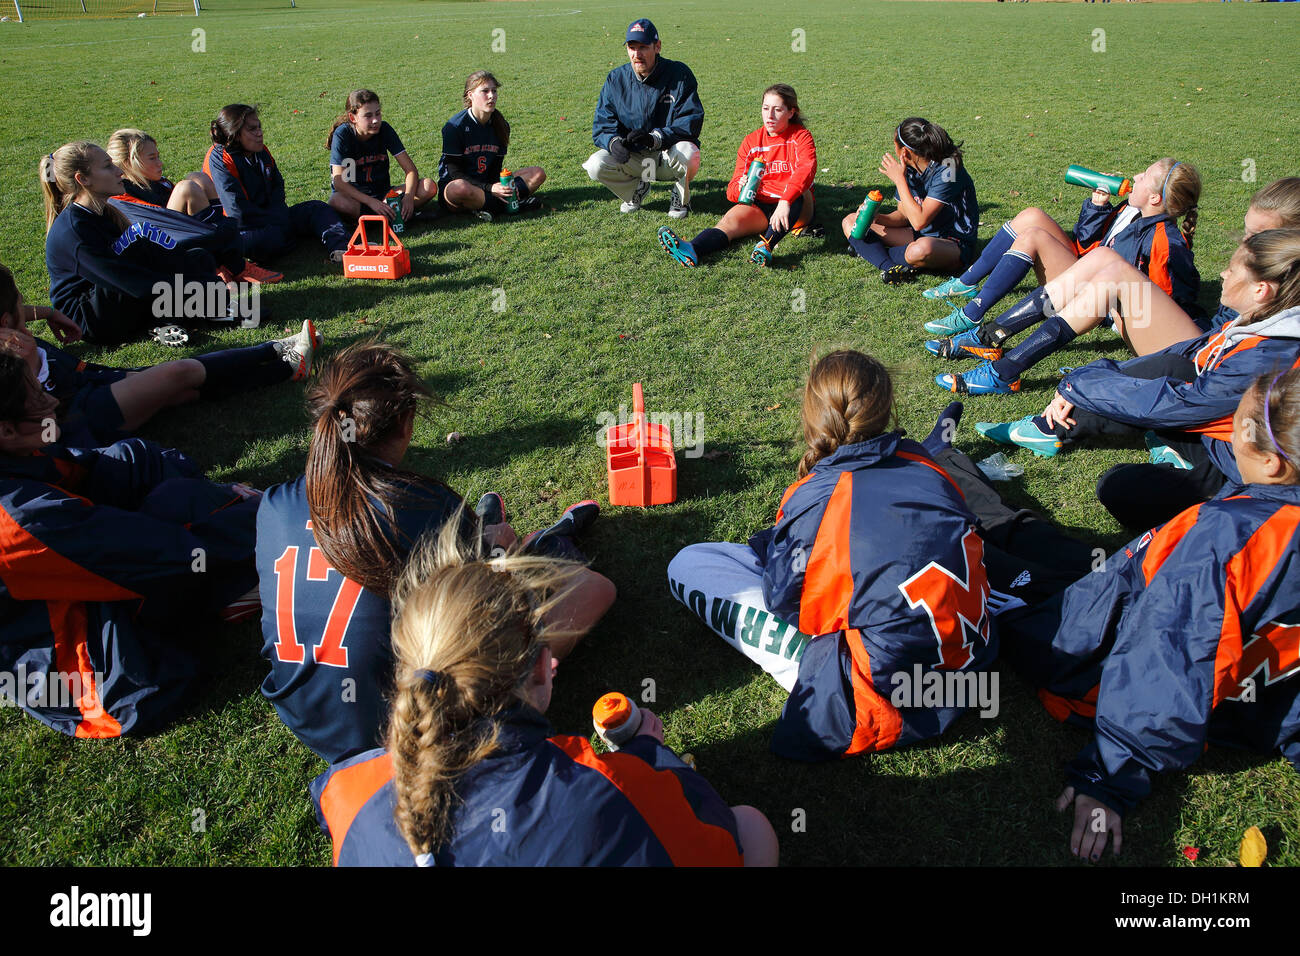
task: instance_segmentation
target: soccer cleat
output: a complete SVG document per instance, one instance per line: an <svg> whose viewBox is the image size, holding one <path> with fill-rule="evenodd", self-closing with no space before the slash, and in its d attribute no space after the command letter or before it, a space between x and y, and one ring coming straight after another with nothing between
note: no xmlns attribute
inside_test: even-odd
<svg viewBox="0 0 1300 956"><path fill-rule="evenodd" d="M649 192L651 185L651 181L642 179L639 183L630 201L622 202L620 208L620 213L630 213L639 210L645 197Z"/></svg>
<svg viewBox="0 0 1300 956"><path fill-rule="evenodd" d="M539 553L549 553L545 543L550 539L566 539L570 542L589 528L599 514L599 504L593 500L584 500L569 506L558 520L549 527L530 533L521 544L521 549Z"/></svg>
<svg viewBox="0 0 1300 956"><path fill-rule="evenodd" d="M1158 465L1164 465L1181 470L1192 470L1195 466L1176 450L1167 444L1163 443L1153 431L1147 431L1144 435L1144 441L1149 451L1150 463Z"/></svg>
<svg viewBox="0 0 1300 956"><path fill-rule="evenodd" d="M284 278L283 273L271 270L265 269L250 261L246 261L244 270L238 275L238 280L255 284L272 284L280 282Z"/></svg>
<svg viewBox="0 0 1300 956"><path fill-rule="evenodd" d="M335 264L342 264L344 256L346 252L346 248L331 250L328 257L330 261Z"/></svg>
<svg viewBox="0 0 1300 956"><path fill-rule="evenodd" d="M481 497L475 507L475 512L479 517L483 526L490 526L505 523L506 515L503 498L497 492L488 492Z"/></svg>
<svg viewBox="0 0 1300 956"><path fill-rule="evenodd" d="M825 235L825 229L822 224L814 221L791 229L789 235L793 237L818 238L823 238ZM853 251L850 246L849 252Z"/></svg>
<svg viewBox="0 0 1300 956"><path fill-rule="evenodd" d="M1002 380L992 368L992 363L987 362L964 374L958 373L946 373L936 376L934 380L937 385L947 391L975 396L989 394L1011 394L1020 390L1021 382L1019 378L1009 383Z"/></svg>
<svg viewBox="0 0 1300 956"><path fill-rule="evenodd" d="M976 432L1000 444L1017 446L1029 449L1038 457L1053 457L1062 449L1062 442L1055 434L1045 433L1033 422L1034 416L1027 416L1017 421L1002 423L980 422L976 424Z"/></svg>
<svg viewBox="0 0 1300 956"><path fill-rule="evenodd" d="M963 302L972 298L978 293L978 286L968 285L962 282L959 277L953 277L936 287L926 290L922 294L923 298L934 300L946 300L954 302Z"/></svg>
<svg viewBox="0 0 1300 956"><path fill-rule="evenodd" d="M977 320L971 320L962 310L962 306L955 307L948 315L940 319L928 321L923 326L924 331L933 334L943 336L953 336L974 328L981 323Z"/></svg>
<svg viewBox="0 0 1300 956"><path fill-rule="evenodd" d="M683 219L689 215L690 209L689 195L682 183L678 182L672 188L670 205L668 213L668 218Z"/></svg>
<svg viewBox="0 0 1300 956"><path fill-rule="evenodd" d="M889 269L881 271L881 281L888 285L902 284L912 281L916 276L917 272L915 268L905 263L892 265Z"/></svg>
<svg viewBox="0 0 1300 956"><path fill-rule="evenodd" d="M684 266L693 267L697 266L697 259L693 248L689 242L681 239L667 226L661 226L658 231L658 239L661 246L666 252Z"/></svg>
<svg viewBox="0 0 1300 956"><path fill-rule="evenodd" d="M986 346L979 336L979 328L975 327L951 337L926 342L925 347L928 352L941 358L955 360L973 358L978 358L988 361L994 361L1001 358L1003 354L1002 348Z"/></svg>
<svg viewBox="0 0 1300 956"><path fill-rule="evenodd" d="M262 609L259 587L256 586L249 591L229 604L219 612L220 619L226 623L240 623L260 616Z"/></svg>
<svg viewBox="0 0 1300 956"><path fill-rule="evenodd" d="M484 209L474 210L473 214L477 219L483 222L493 222L493 215L488 211Z"/></svg>
<svg viewBox="0 0 1300 956"><path fill-rule="evenodd" d="M761 241L755 245L750 257L751 262L762 267L766 267L770 265L772 258L772 252L765 242Z"/></svg>
<svg viewBox="0 0 1300 956"><path fill-rule="evenodd" d="M181 326L174 324L167 324L150 330L156 342L171 347L180 347L186 344L189 340L188 332Z"/></svg>
<svg viewBox="0 0 1300 956"><path fill-rule="evenodd" d="M291 377L291 381L301 381L307 377L311 368L315 349L319 347L322 340L310 319L304 321L301 331L296 335L277 340L272 343L282 358L293 370Z"/></svg>
<svg viewBox="0 0 1300 956"><path fill-rule="evenodd" d="M534 195L520 201L519 200L517 213L520 214L533 212L541 210L543 207L540 197Z"/></svg>

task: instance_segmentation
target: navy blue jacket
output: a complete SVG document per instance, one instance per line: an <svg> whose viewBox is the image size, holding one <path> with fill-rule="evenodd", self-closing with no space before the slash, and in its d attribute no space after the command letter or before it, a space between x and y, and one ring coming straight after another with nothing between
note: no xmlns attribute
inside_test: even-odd
<svg viewBox="0 0 1300 956"><path fill-rule="evenodd" d="M698 145L704 114L698 95L696 79L690 69L683 63L658 57L651 73L643 81L637 77L630 63L626 63L608 73L600 94L593 121L593 141L598 148L606 148L614 137L626 137L633 132L659 132L662 139L661 148L666 149L679 142L686 141Z"/></svg>
<svg viewBox="0 0 1300 956"><path fill-rule="evenodd" d="M0 674L20 674L43 681L48 695L33 698L16 687L22 709L54 729L78 737L112 737L153 726L174 711L198 665L186 643L186 622L220 609L256 583L252 565L256 499L243 499L229 487L201 480L198 468L182 454L135 438L102 449L84 450L51 445L32 456L0 458ZM76 684L64 683L58 675L75 675Z"/></svg>
<svg viewBox="0 0 1300 956"><path fill-rule="evenodd" d="M242 233L266 226L276 226L286 230L290 229L290 215L286 201L284 180L269 150L265 148L259 153L249 153L213 144L205 155L203 169L213 181L226 216L234 220Z"/></svg>
<svg viewBox="0 0 1300 956"><path fill-rule="evenodd" d="M1109 247L1146 275L1186 311L1200 311L1196 304L1200 278L1185 238L1170 215L1161 214L1149 217L1138 216L1113 238ZM1082 255L1101 245L1113 221L1127 204L1097 206L1085 198L1074 231L1077 252Z"/></svg>
<svg viewBox="0 0 1300 956"><path fill-rule="evenodd" d="M754 536L750 543L764 569L763 593L770 614L815 637L802 652L798 677L773 736L773 752L800 760L817 760L883 750L937 736L967 708L962 706L913 706L921 690L895 697L899 689L931 671L973 673L991 668L997 653L996 627L987 606L990 590L983 562L983 544L959 488L919 444L892 433L840 448L817 463L809 474L787 490L773 528ZM712 614L726 627L728 609L715 607Z"/></svg>
<svg viewBox="0 0 1300 956"><path fill-rule="evenodd" d="M585 737L554 735L544 715L522 704L500 715L498 749L463 775L455 784L459 802L452 816L451 840L424 863L440 866L716 866L741 864L742 854L734 814L714 789L670 750L648 735L635 736L616 753L598 755ZM311 789L321 827L332 837L336 866L413 866L417 863L394 821L396 798L389 755L383 750L373 750L336 765L313 781Z"/></svg>
<svg viewBox="0 0 1300 956"><path fill-rule="evenodd" d="M1188 767L1200 757L1208 741L1263 750L1278 749L1300 771L1300 606L1300 487L1292 485L1226 485L1214 499L1184 512L1157 530L1145 533L1047 604L1002 616L1005 653L1040 691L1039 698L1056 718L1096 728L1094 736L1068 768L1071 785L1123 814L1149 793L1152 773Z"/></svg>

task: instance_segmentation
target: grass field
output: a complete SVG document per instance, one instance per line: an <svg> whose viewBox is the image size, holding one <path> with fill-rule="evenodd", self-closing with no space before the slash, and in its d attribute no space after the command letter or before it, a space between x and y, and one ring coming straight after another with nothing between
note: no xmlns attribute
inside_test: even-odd
<svg viewBox="0 0 1300 956"><path fill-rule="evenodd" d="M30 302L48 302L36 160L62 143L136 125L156 135L173 178L199 165L213 113L226 102L255 101L293 202L327 195L326 133L349 88L371 86L424 174L435 171L442 123L459 108L464 75L486 66L502 81L500 108L513 125L511 163L546 166L545 214L503 223L440 222L408 234L415 274L397 284L346 281L311 247L278 264L288 279L265 294L275 330L311 315L332 349L373 334L411 350L449 407L419 423L409 461L470 497L499 489L521 531L550 522L570 501L606 495L597 416L630 402L631 382L643 380L651 410L703 416L705 457L679 459L679 503L651 510L607 509L588 542L596 566L620 586L618 605L561 671L550 716L558 731L584 733L595 697L653 679L670 746L688 752L727 800L758 805L777 826L785 864L1065 864L1068 823L1051 809L1064 765L1086 738L1050 720L1024 685L1004 673L998 718L966 717L937 744L813 768L777 760L766 747L785 695L669 598L663 570L680 546L699 540L740 540L769 523L797 464L799 391L812 350L846 345L875 353L895 371L900 422L913 433L925 433L946 400L930 381L939 365L922 351L920 322L940 313L911 287L889 289L848 255L835 225L881 177L875 171L899 118L926 115L960 139L981 200L982 240L1022 207L1038 204L1070 227L1085 193L1061 182L1068 163L1135 171L1167 153L1197 164L1204 182L1195 252L1209 309L1252 191L1296 170L1297 8L1271 4L1137 5L827 2L806 6L744 3L421 3L301 0L296 10L241 1L232 12L215 0L205 16L0 24L1 255ZM66 739L12 708L0 709L0 864L328 864L330 847L315 826L306 785L325 766L292 737L260 694L259 628L177 625L176 639L201 645L209 673L182 717L156 736L103 743ZM698 78L706 116L690 234L717 219L738 141L758 125L761 89L780 80L797 88L819 148L818 203L828 238L786 240L771 271L755 271L739 247L690 273L661 255L653 238L669 203L661 186L637 215L619 216L614 198L584 175L593 109L605 72L622 62L625 24L648 14L665 38L663 55L689 63ZM1188 865L1182 847L1202 847L1198 866L1231 864L1246 826L1264 828L1274 864L1300 862L1300 780L1281 758L1211 750L1188 774L1170 774L1125 825L1123 864ZM217 478L266 485L301 474L308 434L298 385L162 415L144 435L190 452ZM1025 476L1004 486L1009 499L1052 515L1063 528L1111 550L1127 538L1093 498L1093 481L1111 463L1144 460L1144 450L1107 447L1041 460L1016 451ZM1020 396L970 399L957 444L978 459L997 450L974 434L973 421L1010 419L1041 409L1052 392L1056 367L1121 354L1112 335L1093 333L1030 373ZM144 365L183 354L151 343L110 350L76 347L100 363ZM225 331L193 340L188 354L267 338L268 331ZM806 831L791 832L797 809L805 811Z"/></svg>

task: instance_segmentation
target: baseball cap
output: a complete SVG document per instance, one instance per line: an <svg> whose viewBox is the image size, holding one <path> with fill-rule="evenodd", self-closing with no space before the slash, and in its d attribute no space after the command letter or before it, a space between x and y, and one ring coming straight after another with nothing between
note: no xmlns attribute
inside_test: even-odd
<svg viewBox="0 0 1300 956"><path fill-rule="evenodd" d="M630 24L626 34L625 43L634 42L651 44L659 40L657 30L652 22L647 19L639 19Z"/></svg>

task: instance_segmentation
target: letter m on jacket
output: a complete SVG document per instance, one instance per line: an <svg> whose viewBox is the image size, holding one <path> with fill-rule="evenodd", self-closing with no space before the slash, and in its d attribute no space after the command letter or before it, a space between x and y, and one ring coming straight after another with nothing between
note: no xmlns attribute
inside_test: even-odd
<svg viewBox="0 0 1300 956"><path fill-rule="evenodd" d="M1226 700L1241 700L1246 688L1246 681L1262 672L1264 686L1271 685L1300 673L1300 624L1285 624L1279 621L1274 621L1260 627L1254 636L1244 644L1236 671L1241 676L1228 686Z"/></svg>
<svg viewBox="0 0 1300 956"><path fill-rule="evenodd" d="M933 561L898 586L912 609L923 608L928 616L937 640L939 653L936 668L955 671L966 666L975 658L975 641L987 644L989 637L989 622L986 605L990 590L983 562L983 543L973 528L962 538L961 547L964 565L955 572Z"/></svg>

